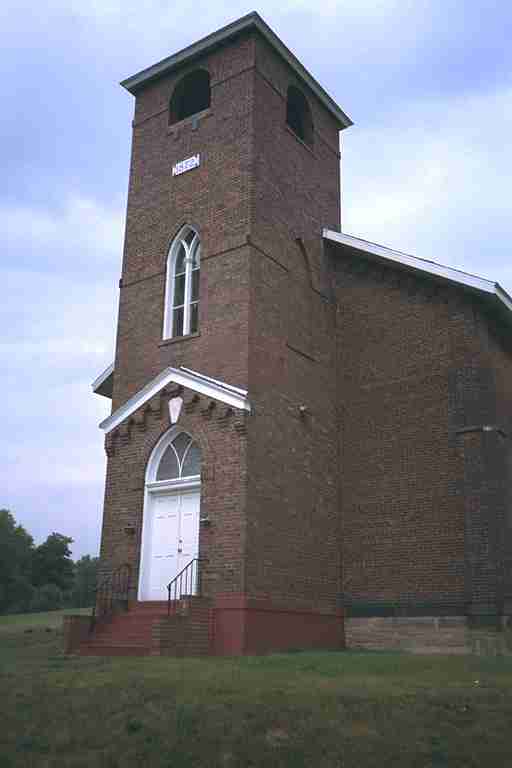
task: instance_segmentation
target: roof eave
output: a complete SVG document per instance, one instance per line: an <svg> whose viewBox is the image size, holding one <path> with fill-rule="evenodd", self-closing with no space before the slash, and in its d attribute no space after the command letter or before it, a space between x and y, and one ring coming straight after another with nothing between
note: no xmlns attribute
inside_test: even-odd
<svg viewBox="0 0 512 768"><path fill-rule="evenodd" d="M512 299L509 295L498 283L449 267L430 261L422 259L349 235L323 228L323 238L331 242L361 251L367 255L396 264L406 269L421 273L436 279L457 284L466 290L478 293L485 296L486 300L490 299L493 304L507 310L509 314L508 319L512 324Z"/></svg>
<svg viewBox="0 0 512 768"><path fill-rule="evenodd" d="M311 89L317 97L339 122L343 129L353 125L352 121L336 103L265 22L258 13L252 12L246 15L176 53L149 67L121 81L120 85L135 96L141 87L202 55L244 31L255 29L270 43L299 76Z"/></svg>
<svg viewBox="0 0 512 768"><path fill-rule="evenodd" d="M112 363L92 382L91 386L93 393L109 398L112 398L112 382L114 371L114 363Z"/></svg>

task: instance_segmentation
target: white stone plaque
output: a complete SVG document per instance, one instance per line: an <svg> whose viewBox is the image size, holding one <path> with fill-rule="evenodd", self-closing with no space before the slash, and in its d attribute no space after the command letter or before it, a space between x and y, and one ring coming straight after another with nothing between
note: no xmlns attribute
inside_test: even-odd
<svg viewBox="0 0 512 768"><path fill-rule="evenodd" d="M200 154L197 154L189 158L179 162L173 165L172 170L172 177L177 176L182 174L195 168L199 167L200 163Z"/></svg>
<svg viewBox="0 0 512 768"><path fill-rule="evenodd" d="M169 412L171 424L176 424L179 418L181 411L183 403L183 399L180 397L174 397L169 402Z"/></svg>

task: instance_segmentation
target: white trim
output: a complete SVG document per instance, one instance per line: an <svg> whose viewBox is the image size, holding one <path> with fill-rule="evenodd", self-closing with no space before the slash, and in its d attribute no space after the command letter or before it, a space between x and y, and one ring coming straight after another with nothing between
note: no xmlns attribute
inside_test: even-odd
<svg viewBox="0 0 512 768"><path fill-rule="evenodd" d="M114 363L112 363L92 382L91 387L94 392L107 380L109 376L113 374L114 370Z"/></svg>
<svg viewBox="0 0 512 768"><path fill-rule="evenodd" d="M323 228L323 238L339 244L401 264L422 272L446 279L450 281L479 291L495 297L510 311L512 311L512 299L498 283L431 261L412 256L353 236Z"/></svg>
<svg viewBox="0 0 512 768"><path fill-rule="evenodd" d="M171 383L183 386L197 393L223 403L239 410L251 411L251 406L245 390L239 390L228 385L182 368L178 369L169 367L165 369L107 418L101 422L99 426L107 434L121 423L166 386Z"/></svg>
<svg viewBox="0 0 512 768"><path fill-rule="evenodd" d="M186 478L179 478L171 480L165 480L148 483L146 485L147 490L151 493L167 492L173 490L193 489L200 486L200 474Z"/></svg>
<svg viewBox="0 0 512 768"><path fill-rule="evenodd" d="M173 442L176 437L182 433L190 437L192 445L193 438L190 434L176 425L174 425L162 435L154 447L146 468L145 479L146 487L153 491L161 489L180 487L194 487L199 482L200 476L198 475L170 480L165 480L157 481L156 477L161 460L169 445ZM181 463L183 464L191 444L189 444L186 450Z"/></svg>
<svg viewBox="0 0 512 768"><path fill-rule="evenodd" d="M505 305L508 310L512 312L512 297L501 287L499 283L495 283L495 289L496 295L501 302Z"/></svg>
<svg viewBox="0 0 512 768"><path fill-rule="evenodd" d="M181 370L191 374L205 381L216 385L230 391L235 392L245 397L247 395L247 391L242 389L205 375L181 365Z"/></svg>

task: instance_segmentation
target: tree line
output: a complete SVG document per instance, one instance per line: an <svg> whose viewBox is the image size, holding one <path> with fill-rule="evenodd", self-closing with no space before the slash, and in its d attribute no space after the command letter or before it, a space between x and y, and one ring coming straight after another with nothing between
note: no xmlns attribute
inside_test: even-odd
<svg viewBox="0 0 512 768"><path fill-rule="evenodd" d="M42 544L36 546L32 537L23 526L17 523L12 513L6 509L0 509L0 614L37 611L45 611L68 607L79 608L93 605L98 566L98 558L85 555L75 562L71 558L70 546L73 542L72 538L55 532L51 533Z"/></svg>

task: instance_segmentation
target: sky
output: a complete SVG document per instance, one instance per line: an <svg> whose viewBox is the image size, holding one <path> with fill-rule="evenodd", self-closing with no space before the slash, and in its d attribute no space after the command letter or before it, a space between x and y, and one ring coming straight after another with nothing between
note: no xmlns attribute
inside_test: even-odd
<svg viewBox="0 0 512 768"><path fill-rule="evenodd" d="M91 394L91 382L113 359L130 151L133 97L119 86L119 81L251 11L256 9L355 123L342 136L343 231L426 258L492 278L512 293L512 260L509 255L512 160L512 5L502 0L308 0L264 0L256 6L241 2L130 0L48 0L44 3L4 0L0 6L0 63L3 95L0 113L0 243L2 298L0 305L1 388L4 402L0 440L0 508L8 507L39 543L53 530L73 537L73 557L99 552L105 461L100 421L109 413L109 400Z"/></svg>

